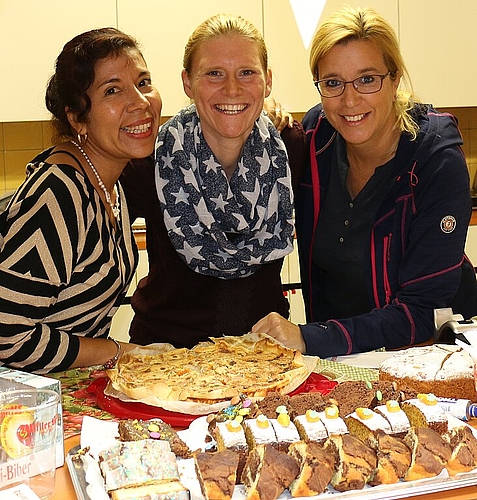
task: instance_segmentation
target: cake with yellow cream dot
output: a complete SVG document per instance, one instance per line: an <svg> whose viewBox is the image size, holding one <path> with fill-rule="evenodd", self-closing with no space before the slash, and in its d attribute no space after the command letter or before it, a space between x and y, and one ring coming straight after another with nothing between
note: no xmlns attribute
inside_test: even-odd
<svg viewBox="0 0 477 500"><path fill-rule="evenodd" d="M359 437L362 441L366 441L372 434L379 430L383 431L387 434L391 434L391 427L388 421L381 415L368 408L357 408L356 411L345 417L345 421L348 428L349 432Z"/></svg>
<svg viewBox="0 0 477 500"><path fill-rule="evenodd" d="M274 419L270 419L271 424L275 433L278 450L288 452L289 445L292 443L300 440L300 436L295 425L291 420L288 412L285 407L278 407L277 410L278 416Z"/></svg>
<svg viewBox="0 0 477 500"><path fill-rule="evenodd" d="M442 435L448 431L448 422L447 415L437 402L437 399L434 394L418 394L418 397L404 401L401 405L409 420L411 426L415 428L430 428L434 430L439 434Z"/></svg>
<svg viewBox="0 0 477 500"><path fill-rule="evenodd" d="M259 444L269 444L278 449L275 432L269 418L264 415L258 415L257 418L243 420L242 426L243 425L249 452Z"/></svg>
<svg viewBox="0 0 477 500"><path fill-rule="evenodd" d="M410 427L410 423L408 418L406 414L402 409L398 401L394 400L390 400L386 402L386 404L375 407L374 411L377 413L382 415L389 423L391 427L391 434L397 437L404 437Z"/></svg>
<svg viewBox="0 0 477 500"><path fill-rule="evenodd" d="M324 443L328 437L328 433L324 424L320 417L318 412L314 410L307 410L305 414L296 416L294 422L300 436L301 440L308 443L313 442L320 444Z"/></svg>
<svg viewBox="0 0 477 500"><path fill-rule="evenodd" d="M340 413L338 407L334 405L331 405L321 412L317 412L326 429L329 436L346 434L349 432L345 422L340 416Z"/></svg>

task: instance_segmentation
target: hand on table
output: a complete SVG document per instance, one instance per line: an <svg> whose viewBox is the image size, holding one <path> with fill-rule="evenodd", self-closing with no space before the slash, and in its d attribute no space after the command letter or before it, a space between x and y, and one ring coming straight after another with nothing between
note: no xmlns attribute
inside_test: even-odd
<svg viewBox="0 0 477 500"><path fill-rule="evenodd" d="M306 346L303 340L300 329L298 326L284 318L276 312L272 312L257 322L252 328L252 332L257 333L265 333L273 337L286 346L293 349L296 349L303 353L306 349Z"/></svg>

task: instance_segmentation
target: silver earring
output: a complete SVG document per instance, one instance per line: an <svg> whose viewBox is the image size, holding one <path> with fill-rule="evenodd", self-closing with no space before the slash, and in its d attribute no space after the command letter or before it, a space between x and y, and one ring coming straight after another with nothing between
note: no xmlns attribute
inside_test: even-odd
<svg viewBox="0 0 477 500"><path fill-rule="evenodd" d="M82 135L78 133L77 135L77 139L79 144L82 145L86 144L88 138L88 134L87 133L82 136Z"/></svg>

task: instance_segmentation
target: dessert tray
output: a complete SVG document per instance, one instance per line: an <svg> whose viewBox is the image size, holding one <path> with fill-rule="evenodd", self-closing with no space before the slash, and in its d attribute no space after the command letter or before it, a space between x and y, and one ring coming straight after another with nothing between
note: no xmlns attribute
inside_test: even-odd
<svg viewBox="0 0 477 500"><path fill-rule="evenodd" d="M90 453L94 456L96 451L100 451L103 444L108 445L107 441L115 440L118 425L113 422L99 421L90 417L86 417L87 428L94 430L94 435L87 436L88 432L82 433L81 444L71 449L67 455L66 460L78 500L110 500L105 490L97 461L90 455L78 457L78 452L87 445L89 438L91 443ZM389 500L398 499L461 488L477 484L477 468L473 471L450 477L445 471L438 476L432 478L407 482L402 481L398 483L389 485L367 486L361 490L353 490L341 493L331 488L319 495L305 498L311 500L338 500L352 498L359 498L365 500ZM199 417L192 422L187 429L178 432L179 436L185 441L192 450L200 448L204 449L206 445L207 426L206 417ZM177 461L182 484L190 490L190 500L204 500L195 472L193 459L182 459L178 458ZM245 500L245 493L243 485L236 485L232 500ZM449 428L463 425L462 421L448 414ZM277 500L287 500L292 498L287 489Z"/></svg>

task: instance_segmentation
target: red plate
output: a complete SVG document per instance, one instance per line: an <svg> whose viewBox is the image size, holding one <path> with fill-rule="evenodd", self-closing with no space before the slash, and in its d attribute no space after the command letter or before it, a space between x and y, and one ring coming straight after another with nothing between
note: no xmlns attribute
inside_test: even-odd
<svg viewBox="0 0 477 500"><path fill-rule="evenodd" d="M96 396L98 406L103 410L107 411L117 417L125 419L136 418L145 420L155 418L160 418L171 426L178 428L187 428L192 421L199 417L199 415L192 415L168 411L162 408L148 405L141 403L124 402L116 398L105 395L104 391L108 382L108 378L104 377L95 380L88 388L88 392ZM316 373L312 373L305 382L289 394L293 395L308 392L319 392L324 395L328 393L337 383L336 381L331 381L322 375Z"/></svg>

